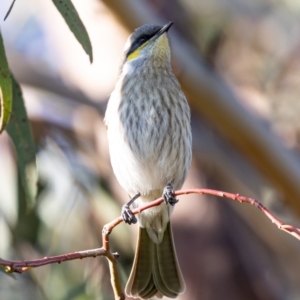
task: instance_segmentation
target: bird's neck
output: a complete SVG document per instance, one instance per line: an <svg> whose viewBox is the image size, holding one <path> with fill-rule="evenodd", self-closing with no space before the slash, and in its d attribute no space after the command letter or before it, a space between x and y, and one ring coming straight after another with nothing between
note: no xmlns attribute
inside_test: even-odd
<svg viewBox="0 0 300 300"><path fill-rule="evenodd" d="M125 62L123 66L121 74L123 78L126 77L128 78L133 77L138 77L146 74L147 78L156 77L159 75L161 76L163 73L167 74L172 71L171 70L171 65L169 60L162 60L158 57L156 58L147 59L141 60L143 59L137 59Z"/></svg>

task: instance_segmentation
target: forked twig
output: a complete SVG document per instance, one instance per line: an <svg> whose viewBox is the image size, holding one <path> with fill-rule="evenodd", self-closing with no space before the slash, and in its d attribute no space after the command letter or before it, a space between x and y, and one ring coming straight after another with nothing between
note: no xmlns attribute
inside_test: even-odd
<svg viewBox="0 0 300 300"><path fill-rule="evenodd" d="M109 235L115 227L123 221L120 216L103 227L102 238L103 246L100 248L81 251L65 254L49 257L45 257L41 259L26 261L13 261L0 259L0 265L5 267L6 272L10 273L14 272L18 273L22 273L32 268L38 267L49 264L57 263L59 264L63 262L77 259L81 259L89 257L105 256L108 260L109 264L111 283L114 291L115 299L122 300L126 298L122 288L117 267L117 259L119 255L111 252L109 242ZM255 199L231 193L208 189L189 189L185 190L181 190L174 192L175 196L178 196L190 194L213 195L219 197L227 198L242 203L247 203L252 205L259 209L265 215L280 229L290 234L299 240L300 240L300 229L291 225L285 224L272 214L268 209ZM133 210L134 215L152 207L160 205L164 200L162 197L138 208Z"/></svg>

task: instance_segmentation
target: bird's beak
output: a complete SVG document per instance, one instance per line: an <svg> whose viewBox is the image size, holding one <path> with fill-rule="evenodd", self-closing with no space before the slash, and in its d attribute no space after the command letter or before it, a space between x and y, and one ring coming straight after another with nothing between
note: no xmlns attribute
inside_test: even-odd
<svg viewBox="0 0 300 300"><path fill-rule="evenodd" d="M154 36L155 38L155 39L162 35L164 33L168 31L173 24L173 22L170 22L168 23L162 27L160 31Z"/></svg>

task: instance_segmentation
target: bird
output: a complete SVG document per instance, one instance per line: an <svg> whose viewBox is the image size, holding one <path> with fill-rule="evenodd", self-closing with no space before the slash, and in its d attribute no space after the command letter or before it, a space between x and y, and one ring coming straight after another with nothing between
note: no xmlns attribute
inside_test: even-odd
<svg viewBox="0 0 300 300"><path fill-rule="evenodd" d="M190 116L190 108L180 85L171 68L171 50L168 35L168 31L174 22L169 22L163 26L146 24L136 29L127 40L122 58L119 77L108 101L104 122L106 126L110 158L113 171L119 183L132 199L124 208L122 215L125 222L130 224L138 221L139 227L137 244L132 269L125 290L127 296L142 299L169 297L174 298L185 291L185 282L179 265L175 248L170 219L175 203L179 200L175 198L173 191L181 188L190 168L192 156L192 138ZM164 195L165 202L160 205L144 210L135 217L129 208L131 202L133 208L137 208Z"/></svg>

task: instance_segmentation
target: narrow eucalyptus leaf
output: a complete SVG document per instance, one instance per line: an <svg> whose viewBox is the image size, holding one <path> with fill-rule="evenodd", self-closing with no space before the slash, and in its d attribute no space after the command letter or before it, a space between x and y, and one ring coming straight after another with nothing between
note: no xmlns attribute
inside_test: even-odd
<svg viewBox="0 0 300 300"><path fill-rule="evenodd" d="M12 140L15 146L18 166L18 171L20 176L21 184L24 190L28 209L32 208L35 203L35 200L37 192L37 177L35 145L31 130L31 129L23 99L22 92L20 86L12 76L13 90L13 103L11 117L6 129Z"/></svg>
<svg viewBox="0 0 300 300"><path fill-rule="evenodd" d="M10 72L6 56L5 51L4 45L1 33L0 31L0 133L3 131L9 121L12 107L12 84Z"/></svg>
<svg viewBox="0 0 300 300"><path fill-rule="evenodd" d="M88 55L91 63L93 62L93 58L92 47L88 34L85 27L80 18L74 6L71 1L72 0L52 0L54 4L66 22L69 28L73 33L78 41L82 46L84 50Z"/></svg>

